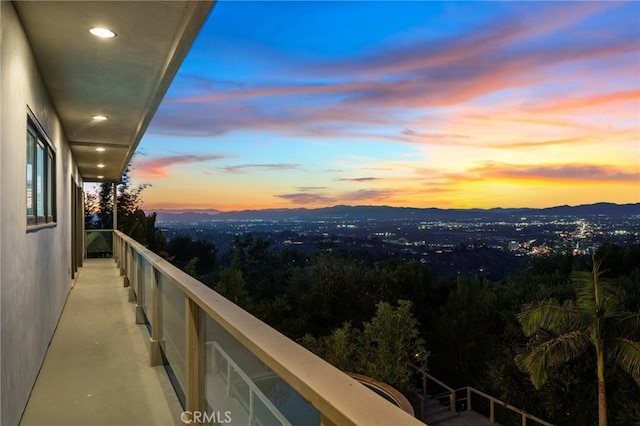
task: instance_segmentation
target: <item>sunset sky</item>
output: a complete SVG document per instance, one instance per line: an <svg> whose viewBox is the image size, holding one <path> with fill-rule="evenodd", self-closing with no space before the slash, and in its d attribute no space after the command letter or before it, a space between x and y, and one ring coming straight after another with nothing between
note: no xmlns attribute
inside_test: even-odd
<svg viewBox="0 0 640 426"><path fill-rule="evenodd" d="M226 210L333 206L339 204L453 208L542 207L600 202L630 203L640 201L640 2L399 2L271 1L245 2L222 0L216 5L169 90L135 156L131 175L135 183L151 183L143 193L144 210L179 209L210 209Z"/></svg>

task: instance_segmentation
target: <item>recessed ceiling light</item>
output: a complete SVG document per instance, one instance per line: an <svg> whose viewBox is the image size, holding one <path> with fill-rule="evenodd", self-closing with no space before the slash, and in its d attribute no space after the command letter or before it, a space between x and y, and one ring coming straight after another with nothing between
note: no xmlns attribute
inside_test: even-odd
<svg viewBox="0 0 640 426"><path fill-rule="evenodd" d="M102 175L98 175L97 177L98 179L102 179L105 177Z"/></svg>
<svg viewBox="0 0 640 426"><path fill-rule="evenodd" d="M89 29L89 32L95 36L101 38L112 38L116 36L116 33L106 28L98 27L94 27Z"/></svg>
<svg viewBox="0 0 640 426"><path fill-rule="evenodd" d="M97 167L99 168L103 168L106 166L103 164L98 164Z"/></svg>
<svg viewBox="0 0 640 426"><path fill-rule="evenodd" d="M107 150L103 147L97 147L95 150L98 152L103 152Z"/></svg>
<svg viewBox="0 0 640 426"><path fill-rule="evenodd" d="M95 121L103 121L108 119L108 117L103 115L95 115L91 118Z"/></svg>

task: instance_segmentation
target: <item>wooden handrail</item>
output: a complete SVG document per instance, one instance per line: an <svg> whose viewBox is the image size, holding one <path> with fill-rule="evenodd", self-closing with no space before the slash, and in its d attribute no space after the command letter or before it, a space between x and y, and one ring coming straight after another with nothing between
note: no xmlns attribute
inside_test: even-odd
<svg viewBox="0 0 640 426"><path fill-rule="evenodd" d="M498 404L503 407L519 414L523 417L522 425L526 425L526 419L530 419L544 426L554 426L553 424L545 421L519 408L513 406L501 400L479 390L470 386L466 386L455 390L455 392L465 391L469 395L471 392L485 398L490 401L490 421L493 422L495 421L493 413L494 413L494 404ZM471 407L470 397L468 396L467 398L468 407Z"/></svg>
<svg viewBox="0 0 640 426"><path fill-rule="evenodd" d="M436 383L442 387L450 393L453 392L455 392L455 390L437 379L431 375L425 372L425 376L431 381L435 382Z"/></svg>
<svg viewBox="0 0 640 426"><path fill-rule="evenodd" d="M114 231L114 256L124 267L126 276L134 292L134 301L144 297L145 279L157 280L159 276L167 280L166 285L179 290L185 297L185 305L190 306L186 320L193 322L191 338L186 346L186 360L195 366L189 370L189 379L202 380L202 370L199 358L203 344L200 340L202 323L195 323L196 316L206 315L308 401L318 410L322 425L381 425L398 424L419 426L420 421L390 402L380 403L381 397L355 380L220 295L196 279L187 274L119 231ZM187 400L202 404L196 385L203 386L201 382L196 381L193 386L187 385L185 390L193 394ZM161 327L162 323L152 323L150 328ZM145 274L137 272L141 267L150 272ZM157 286L152 286L152 291L158 291ZM156 297L151 300L161 299Z"/></svg>
<svg viewBox="0 0 640 426"><path fill-rule="evenodd" d="M449 410L454 413L456 412L456 397L455 390L449 386L439 380L428 373L422 368L416 366L412 364L412 367L422 374L423 382L423 397L426 396L427 379L434 382L446 390L449 397ZM421 415L424 419L424 404L422 404L421 409Z"/></svg>
<svg viewBox="0 0 640 426"><path fill-rule="evenodd" d="M471 397L471 393L474 393L489 400L490 406L490 412L489 419L491 423L495 423L495 403L503 407L521 415L522 419L522 425L525 426L528 418L544 426L554 426L553 424L545 421L523 410L513 406L488 394L470 386L463 387L455 390L428 373L422 368L413 365L414 369L423 375L423 397L427 394L426 389L427 379L437 384L447 391L450 397L450 410L456 413L456 405L458 401L467 401L467 411L472 411ZM457 392L465 392L466 397L458 399Z"/></svg>

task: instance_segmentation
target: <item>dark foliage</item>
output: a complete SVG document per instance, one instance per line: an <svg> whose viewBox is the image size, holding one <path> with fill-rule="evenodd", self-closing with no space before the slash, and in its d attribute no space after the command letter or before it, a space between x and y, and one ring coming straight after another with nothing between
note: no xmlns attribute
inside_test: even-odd
<svg viewBox="0 0 640 426"><path fill-rule="evenodd" d="M183 237L173 238L166 248L178 266L186 268L195 257L194 273L214 276L208 283L219 292L293 339L306 342L334 342L337 351L322 350L338 364L346 368L354 365L348 342L376 315L376 308L380 302L395 304L399 299L410 300L429 355L429 372L454 387L471 385L538 416L559 425L595 424L597 420L597 386L593 376L595 356L590 353L551 371L548 380L538 391L517 367L513 356L527 343L516 316L524 304L551 298L561 301L575 299L576 292L570 278L573 270L587 270L590 258L559 255L527 258L515 273L496 283L485 276L436 275L428 266L414 259L380 258L322 247L313 256L292 250L275 251L269 241L249 235L235 237L229 253L222 253L221 262L217 261L215 247ZM640 246L604 244L597 253L603 260L603 268L620 289L626 312L640 311ZM608 382L610 424L623 425L640 425L640 389L624 371L611 364ZM497 420L503 424L520 424L520 418L500 412Z"/></svg>
<svg viewBox="0 0 640 426"><path fill-rule="evenodd" d="M177 236L166 243L166 251L168 254L168 259L178 267L185 270L189 264L193 268L193 275L200 277L215 269L217 260L216 259L217 251L214 245L204 240L197 240L195 241L188 237L184 236Z"/></svg>

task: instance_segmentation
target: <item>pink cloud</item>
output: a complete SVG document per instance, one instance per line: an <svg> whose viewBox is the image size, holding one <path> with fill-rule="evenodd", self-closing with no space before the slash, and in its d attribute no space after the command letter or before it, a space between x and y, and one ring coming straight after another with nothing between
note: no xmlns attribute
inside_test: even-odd
<svg viewBox="0 0 640 426"><path fill-rule="evenodd" d="M327 205L339 203L381 202L396 194L396 191L385 189L362 189L338 193L333 195L328 195L320 190L320 188L309 188L309 190L305 190L294 193L286 194L278 194L273 196L287 200L295 204L318 204Z"/></svg>
<svg viewBox="0 0 640 426"><path fill-rule="evenodd" d="M634 106L637 112L640 107L640 88L635 89L598 94L587 96L556 98L540 106L526 108L531 111L542 111L546 113L558 113L596 107L600 110L612 104L620 104Z"/></svg>
<svg viewBox="0 0 640 426"><path fill-rule="evenodd" d="M220 169L226 172L231 173L245 173L251 170L274 171L292 170L296 170L301 168L301 164L281 163L275 164L245 164L230 166L221 167Z"/></svg>
<svg viewBox="0 0 640 426"><path fill-rule="evenodd" d="M418 129L392 131L388 129L410 126L402 112L459 105L492 95L518 90L528 94L526 99L519 91L514 102L522 112L531 98L536 101L540 96L552 99L535 105L530 111L567 113L593 106L601 107L616 102L631 102L638 97L637 78L633 87L613 89L601 86L596 92L591 86L594 76L603 75L615 82L617 72L627 72L640 47L636 29L623 27L621 31L608 34L590 33L574 26L592 15L617 6L613 4L575 4L536 5L536 14L508 15L472 28L464 33L443 40L423 39L400 45L388 46L350 58L327 62L299 62L282 74L280 81L261 81L256 77L240 82L197 80L197 87L189 89L187 94L167 99L159 110L150 132L170 135L221 136L234 130L270 132L319 138L353 137L414 142L418 138L426 138L435 143L440 140L464 145L463 134L452 137ZM579 81L590 86L574 90L560 100L554 88L540 94L540 87L559 78L551 74L558 68L571 65L573 75L588 74ZM618 60L623 64L613 71L601 69L604 62L611 64ZM561 32L563 43L549 39ZM560 77L570 86L572 75Z"/></svg>
<svg viewBox="0 0 640 426"><path fill-rule="evenodd" d="M179 165L212 161L228 158L230 156L219 154L211 154L207 155L182 155L161 157L145 158L135 158L133 161L132 169L135 174L144 178L164 178L169 176L168 169L173 166Z"/></svg>
<svg viewBox="0 0 640 426"><path fill-rule="evenodd" d="M336 179L337 181L352 182L366 182L382 180L380 178L372 177L359 177L357 178L340 178Z"/></svg>

